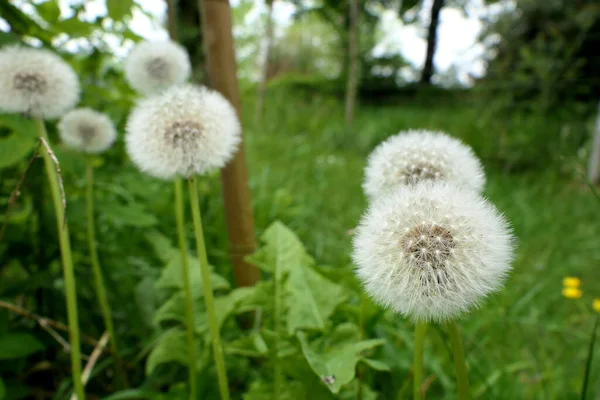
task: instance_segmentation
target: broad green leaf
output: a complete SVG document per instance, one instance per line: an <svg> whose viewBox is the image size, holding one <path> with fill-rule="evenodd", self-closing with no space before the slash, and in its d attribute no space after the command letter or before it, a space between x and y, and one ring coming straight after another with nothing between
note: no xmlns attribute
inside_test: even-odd
<svg viewBox="0 0 600 400"><path fill-rule="evenodd" d="M249 389L243 396L243 400L273 400L273 388L272 383L269 383L261 381L253 381ZM288 400L307 399L307 391L304 385L300 382L286 382L282 386L279 400ZM313 398L310 400L322 400Z"/></svg>
<svg viewBox="0 0 600 400"><path fill-rule="evenodd" d="M331 316L337 306L346 301L347 297L343 287L325 278L310 267L298 266L290 272L289 276L285 284L285 292L288 305L287 322L287 326L288 334L293 335L298 329L305 329L324 330L327 319Z"/></svg>
<svg viewBox="0 0 600 400"><path fill-rule="evenodd" d="M115 21L120 21L126 16L131 14L131 10L134 4L133 0L107 0L106 3L107 8L109 17Z"/></svg>
<svg viewBox="0 0 600 400"><path fill-rule="evenodd" d="M60 15L60 9L56 0L48 0L44 2L36 5L37 13L45 20L53 24L59 19Z"/></svg>
<svg viewBox="0 0 600 400"><path fill-rule="evenodd" d="M142 279L135 289L135 299L140 318L148 327L152 326L153 317L158 307L158 303L155 288L155 280L148 276Z"/></svg>
<svg viewBox="0 0 600 400"><path fill-rule="evenodd" d="M175 362L184 365L188 365L188 357L186 333L183 329L175 328L164 333L158 340L148 357L146 364L146 374L149 376L158 365L165 363Z"/></svg>
<svg viewBox="0 0 600 400"><path fill-rule="evenodd" d="M226 354L237 355L245 357L253 357L257 358L266 356L268 353L268 347L260 332L253 331L250 335L246 335L241 338L226 344L224 350Z"/></svg>
<svg viewBox="0 0 600 400"><path fill-rule="evenodd" d="M21 333L11 333L0 336L0 360L12 359L25 357L44 349L43 345L33 335L23 332Z"/></svg>
<svg viewBox="0 0 600 400"><path fill-rule="evenodd" d="M292 231L279 221L277 221L270 225L262 236L262 240L266 243L263 247L248 259L260 268L269 272L275 272L276 268L281 268L281 273L286 273L303 264L308 264L313 262L306 253L302 243Z"/></svg>
<svg viewBox="0 0 600 400"><path fill-rule="evenodd" d="M216 315L219 328L221 328L225 320L231 315L235 313L238 307L243 301L246 298L252 294L251 288L242 287L233 290L228 294L224 296L215 297L215 303ZM200 317L197 322L199 332L204 332L209 334L207 316L204 312ZM206 341L210 341L210 337L207 337Z"/></svg>
<svg viewBox="0 0 600 400"><path fill-rule="evenodd" d="M145 206L140 203L134 203L136 202L124 205L117 203L109 203L104 206L99 207L102 211L104 216L112 221L115 225L136 227L141 228L147 228L156 225L158 221L155 215L148 212Z"/></svg>
<svg viewBox="0 0 600 400"><path fill-rule="evenodd" d="M167 263L171 259L173 254L179 254L179 250L172 246L171 240L166 236L157 231L152 231L146 233L145 237L151 244L156 256L160 258L163 262Z"/></svg>
<svg viewBox="0 0 600 400"><path fill-rule="evenodd" d="M85 37L89 36L96 27L92 24L81 20L76 16L71 18L61 21L56 24L56 28L67 34L72 38Z"/></svg>
<svg viewBox="0 0 600 400"><path fill-rule="evenodd" d="M0 131L7 130L10 132L8 136L0 137L0 168L4 168L16 164L31 154L32 150L36 147L37 143L36 127L33 122L22 117L14 115L0 115Z"/></svg>
<svg viewBox="0 0 600 400"><path fill-rule="evenodd" d="M331 378L329 383L324 383L332 392L337 394L340 390L342 386L350 382L355 377L356 366L357 362L362 358L363 351L372 349L383 344L385 340L379 339L375 339L359 341L351 340L356 336L348 337L349 340L342 341L331 339L332 346L326 346L323 350L322 346L316 346L309 344L305 334L299 331L296 336L300 342L303 354L313 371L323 380ZM337 336L341 338L346 337L346 331ZM345 329L347 327L339 326Z"/></svg>
<svg viewBox="0 0 600 400"><path fill-rule="evenodd" d="M387 364L379 360L369 359L364 357L361 361L363 362L372 369L379 371L383 371L388 372L391 370L391 367Z"/></svg>

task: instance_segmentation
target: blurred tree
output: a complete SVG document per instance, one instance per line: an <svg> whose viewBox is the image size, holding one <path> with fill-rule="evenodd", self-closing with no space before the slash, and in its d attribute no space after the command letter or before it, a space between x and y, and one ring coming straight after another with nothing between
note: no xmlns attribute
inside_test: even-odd
<svg viewBox="0 0 600 400"><path fill-rule="evenodd" d="M490 40L496 43L491 49L488 73L482 82L490 89L491 96L502 99L504 105L511 107L521 104L545 111L568 102L577 101L584 101L589 104L595 104L600 90L600 58L597 53L600 46L600 3L596 0L523 0L516 3L517 10L503 14L499 19L491 24L483 36L483 41Z"/></svg>
<svg viewBox="0 0 600 400"><path fill-rule="evenodd" d="M359 50L360 46L359 23L359 4L358 0L348 0L349 27L348 34L348 50L349 68L347 82L345 106L345 122L347 127L351 127L354 117L360 74L360 67Z"/></svg>
<svg viewBox="0 0 600 400"><path fill-rule="evenodd" d="M426 84L431 84L431 79L434 72L434 58L437 45L437 30L439 22L440 13L445 3L445 0L433 0L431 8L427 39L427 45L426 56L422 72L420 82Z"/></svg>
<svg viewBox="0 0 600 400"><path fill-rule="evenodd" d="M262 40L264 47L263 52L263 58L260 67L261 68L256 102L255 119L258 124L262 116L264 99L269 70L269 63L271 46L273 39L273 6L274 0L266 0L267 12L267 18L265 26L265 31Z"/></svg>

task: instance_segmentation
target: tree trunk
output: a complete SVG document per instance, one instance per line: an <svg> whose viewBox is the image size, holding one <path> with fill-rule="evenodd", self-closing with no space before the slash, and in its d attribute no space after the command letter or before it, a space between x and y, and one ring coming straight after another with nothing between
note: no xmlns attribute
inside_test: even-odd
<svg viewBox="0 0 600 400"><path fill-rule="evenodd" d="M600 105L599 103L598 112L593 139L592 148L588 168L588 177L589 181L593 184L600 184Z"/></svg>
<svg viewBox="0 0 600 400"><path fill-rule="evenodd" d="M177 27L177 0L166 0L167 4L167 24L170 40L177 42L179 37Z"/></svg>
<svg viewBox="0 0 600 400"><path fill-rule="evenodd" d="M234 278L238 286L252 286L260 279L259 269L245 261L245 257L253 253L256 249L254 220L252 212L250 191L248 184L244 145L243 140L238 151L233 160L228 163L221 171L222 186L229 243L229 249L233 270ZM237 77L237 68L233 44L231 9L228 0L201 0L201 14L205 56L210 86L226 97L236 109L240 118L240 96Z"/></svg>
<svg viewBox="0 0 600 400"><path fill-rule="evenodd" d="M358 0L348 0L349 12L348 48L349 71L348 69L345 105L345 122L347 127L351 126L354 118L357 94L360 76L359 43L359 5Z"/></svg>
<svg viewBox="0 0 600 400"><path fill-rule="evenodd" d="M263 111L264 99L268 77L270 52L273 39L273 19L272 15L273 9L273 4L274 0L266 0L267 6L267 17L265 33L263 40L264 46L264 57L261 64L261 74L258 88L256 104L255 117L256 123L259 123L262 117Z"/></svg>
<svg viewBox="0 0 600 400"><path fill-rule="evenodd" d="M427 84L431 84L431 79L434 72L434 57L437 45L437 30L439 22L439 18L441 10L444 6L445 0L434 0L431 9L431 16L428 30L427 43L426 57L421 77L421 83Z"/></svg>

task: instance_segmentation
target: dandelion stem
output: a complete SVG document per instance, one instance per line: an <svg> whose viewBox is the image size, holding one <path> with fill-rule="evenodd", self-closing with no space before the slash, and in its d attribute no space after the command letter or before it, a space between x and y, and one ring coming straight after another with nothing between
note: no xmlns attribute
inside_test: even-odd
<svg viewBox="0 0 600 400"><path fill-rule="evenodd" d="M185 216L183 192L183 186L181 178L176 178L174 186L176 218L178 241L181 257L181 270L184 287L186 310L187 340L188 340L188 359L190 398L192 400L196 400L196 350L194 338L194 331L195 325L194 321L193 302L190 279L185 230Z"/></svg>
<svg viewBox="0 0 600 400"><path fill-rule="evenodd" d="M274 376L273 387L273 399L280 399L281 395L281 390L283 379L283 373L279 356L280 350L281 322L282 306L281 291L283 276L283 272L280 263L275 263L274 270L274 295L273 299L274 315L273 314L274 322L274 334L275 332L273 351L273 372Z"/></svg>
<svg viewBox="0 0 600 400"><path fill-rule="evenodd" d="M453 350L457 382L458 396L458 400L470 400L471 398L469 387L467 367L463 347L459 329L455 322L449 322L447 326L450 340Z"/></svg>
<svg viewBox="0 0 600 400"><path fill-rule="evenodd" d="M200 264L202 282L204 299L207 311L208 323L212 341L214 361L216 366L221 397L222 400L230 400L227 376L220 336L218 323L214 301L214 297L210 278L210 274L205 244L199 203L198 192L196 177L193 176L188 179L188 187L190 198L194 228L195 232L198 257Z"/></svg>
<svg viewBox="0 0 600 400"><path fill-rule="evenodd" d="M581 397L582 400L586 399L592 363L596 336L600 320L600 315L597 315L595 321L595 322L590 341L587 358L582 388Z"/></svg>
<svg viewBox="0 0 600 400"><path fill-rule="evenodd" d="M59 184L58 172L49 149L45 146L41 146L41 151L48 177L56 218L63 269L66 297L67 315L68 319L70 352L72 367L72 378L75 392L79 400L84 400L85 396L81 378L81 373L82 369L77 304L76 289L68 225L65 217L66 211L63 207L62 197ZM40 140L48 142L48 138L44 123L41 119L36 119L36 123Z"/></svg>
<svg viewBox="0 0 600 400"><path fill-rule="evenodd" d="M128 387L127 381L120 356L118 350L117 340L112 319L110 306L107 297L97 251L97 243L95 235L94 196L94 169L92 159L88 157L86 165L86 202L87 224L87 236L91 262L95 285L96 293L106 329L110 337L110 344L115 361L116 372L122 385Z"/></svg>
<svg viewBox="0 0 600 400"><path fill-rule="evenodd" d="M423 396L422 395L423 369L423 354L425 337L428 326L427 322L419 321L415 324L414 360L413 361L413 400L421 400Z"/></svg>

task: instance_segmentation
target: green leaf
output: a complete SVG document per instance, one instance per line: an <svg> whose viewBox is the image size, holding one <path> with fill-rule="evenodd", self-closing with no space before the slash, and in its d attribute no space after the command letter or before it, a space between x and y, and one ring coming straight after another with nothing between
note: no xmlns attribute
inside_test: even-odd
<svg viewBox="0 0 600 400"><path fill-rule="evenodd" d="M147 390L139 389L128 389L114 393L109 396L101 398L104 400L128 400L151 399L161 399L165 397L160 393L155 392Z"/></svg>
<svg viewBox="0 0 600 400"><path fill-rule="evenodd" d="M331 378L331 383L323 383L329 388L332 393L338 393L343 385L347 384L354 378L356 369L357 362L362 358L363 351L372 349L383 344L385 340L379 339L375 339L359 341L355 341L357 335L349 334L355 330L350 328L349 324L341 324L333 334L330 340L331 346L322 346L321 342L317 340L317 346L309 344L305 334L299 331L296 335L301 345L302 353L314 372L323 380L326 378Z"/></svg>
<svg viewBox="0 0 600 400"><path fill-rule="evenodd" d="M166 267L162 271L160 276L156 284L156 288L167 289L183 289L183 279L181 271L181 255L179 249L172 246L171 241L165 236L155 231L146 235L147 240L149 240L153 247L157 256L166 263ZM202 283L199 260L193 256L188 251L188 261L191 287L193 293L202 293ZM219 290L228 289L230 286L229 282L221 276L213 272L211 275L211 283L214 290Z"/></svg>
<svg viewBox="0 0 600 400"><path fill-rule="evenodd" d="M49 0L42 3L36 5L37 12L46 21L51 23L55 23L59 19L60 15L60 9L57 0Z"/></svg>
<svg viewBox="0 0 600 400"><path fill-rule="evenodd" d="M107 0L106 3L109 17L115 21L120 21L126 16L131 14L131 10L134 4L133 0Z"/></svg>
<svg viewBox="0 0 600 400"><path fill-rule="evenodd" d="M31 334L23 332L24 333L11 333L1 336L0 337L0 360L12 359L25 357L37 352L43 350L44 346Z"/></svg>
<svg viewBox="0 0 600 400"><path fill-rule="evenodd" d="M112 221L115 225L122 226L128 226L141 228L145 228L153 226L157 224L158 220L155 215L148 212L145 206L140 203L132 202L125 205L114 202L112 203L107 203L106 205L99 207L102 211L104 216Z"/></svg>
<svg viewBox="0 0 600 400"><path fill-rule="evenodd" d="M281 269L284 274L303 264L308 264L312 263L312 259L307 255L302 243L292 231L279 221L277 221L270 225L262 236L262 240L265 242L265 246L249 257L249 261L253 262L256 266L269 272L274 272L276 267Z"/></svg>
<svg viewBox="0 0 600 400"><path fill-rule="evenodd" d="M148 357L146 364L146 374L150 375L159 364L175 362L185 366L188 366L188 357L186 331L178 328L174 328L165 332L158 340Z"/></svg>
<svg viewBox="0 0 600 400"><path fill-rule="evenodd" d="M92 24L81 20L76 16L61 21L56 24L56 28L61 31L67 34L72 38L85 37L89 36L96 27Z"/></svg>
<svg viewBox="0 0 600 400"><path fill-rule="evenodd" d="M376 370L377 371L382 371L387 372L391 371L391 367L387 364L379 360L370 359L366 358L363 358L362 361L363 362L372 369Z"/></svg>
<svg viewBox="0 0 600 400"><path fill-rule="evenodd" d="M34 122L19 116L13 115L0 115L0 132L5 129L9 132L8 136L0 137L0 168L5 168L13 165L19 162L29 155L37 144L36 128Z"/></svg>
<svg viewBox="0 0 600 400"><path fill-rule="evenodd" d="M226 354L235 355L246 357L253 357L257 358L266 356L268 353L268 347L260 332L253 331L250 335L246 335L241 338L226 344L224 350Z"/></svg>
<svg viewBox="0 0 600 400"><path fill-rule="evenodd" d="M285 292L288 305L287 324L288 334L293 335L298 329L306 329L325 330L325 323L334 311L337 306L346 301L347 297L343 287L327 279L309 267L299 266L291 271L285 285Z"/></svg>

